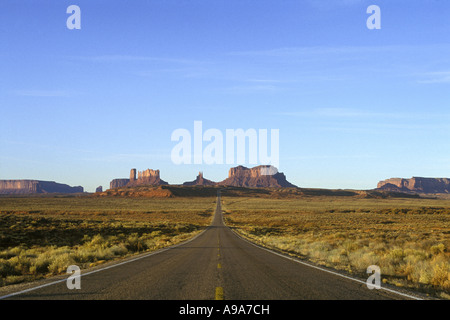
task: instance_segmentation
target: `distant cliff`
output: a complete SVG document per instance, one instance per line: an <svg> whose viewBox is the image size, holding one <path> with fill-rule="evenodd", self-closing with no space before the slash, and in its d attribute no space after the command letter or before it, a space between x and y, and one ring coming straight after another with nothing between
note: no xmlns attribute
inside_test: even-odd
<svg viewBox="0 0 450 320"><path fill-rule="evenodd" d="M291 187L296 187L296 186L287 181L285 175L281 173L274 167L261 165L256 167L251 168L247 168L243 166L238 166L230 169L229 172L228 178L223 181L218 183L220 185L242 187L274 187L278 188Z"/></svg>
<svg viewBox="0 0 450 320"><path fill-rule="evenodd" d="M399 178L393 178L381 181L377 184L377 188L382 190L395 191L411 192L422 193L450 193L450 179L446 178L431 178L417 177L413 177L409 179Z"/></svg>
<svg viewBox="0 0 450 320"><path fill-rule="evenodd" d="M0 194L24 194L47 193L80 193L84 192L84 188L80 186L72 187L68 185L54 182L52 181L28 180L0 180Z"/></svg>

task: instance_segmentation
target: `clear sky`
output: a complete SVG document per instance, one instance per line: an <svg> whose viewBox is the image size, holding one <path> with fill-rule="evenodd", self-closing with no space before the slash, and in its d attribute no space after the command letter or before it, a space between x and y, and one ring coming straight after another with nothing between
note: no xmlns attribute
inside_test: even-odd
<svg viewBox="0 0 450 320"><path fill-rule="evenodd" d="M380 180L392 177L450 177L450 1L442 0L269 0L149 0L143 1L85 0L1 0L0 5L0 179L39 179L84 186L87 192L100 185L108 189L110 180L129 176L129 169L161 169L161 179L175 184L193 180L201 169L206 178L216 181L226 179L230 165L175 165L169 156L176 143L170 140L172 132L181 127L193 132L194 120L202 121L204 129L279 129L280 141L279 170L285 173L289 181L302 187L370 189ZM66 8L73 3L81 8L81 30L68 30ZM377 4L381 10L381 30L369 30L366 25L368 5Z"/></svg>

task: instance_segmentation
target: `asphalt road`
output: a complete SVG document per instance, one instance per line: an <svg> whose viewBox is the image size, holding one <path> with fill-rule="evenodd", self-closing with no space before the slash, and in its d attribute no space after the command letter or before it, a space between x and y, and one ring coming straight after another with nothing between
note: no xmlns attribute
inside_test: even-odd
<svg viewBox="0 0 450 320"><path fill-rule="evenodd" d="M302 300L343 299L347 300L368 299L408 299L408 297L380 289L369 290L364 282L359 282L294 261L263 249L239 237L223 223L219 194L217 208L211 226L191 241L153 254L140 256L136 259L91 272L83 272L80 280L81 288L69 290L64 279L56 283L7 296L0 294L5 299L31 299L122 300L222 300Z"/></svg>

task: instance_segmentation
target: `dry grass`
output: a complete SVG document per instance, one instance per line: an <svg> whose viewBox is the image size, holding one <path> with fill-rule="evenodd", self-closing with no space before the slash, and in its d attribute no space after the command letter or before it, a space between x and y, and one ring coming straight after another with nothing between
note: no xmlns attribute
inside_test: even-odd
<svg viewBox="0 0 450 320"><path fill-rule="evenodd" d="M291 198L280 198L260 197L259 192L257 197L246 197L241 194L222 198L226 223L246 237L262 244L317 263L345 271L358 276L367 277L366 268L373 263L381 268L383 282L414 289L442 298L450 298L450 199L416 199L412 198L370 199L353 196L313 196L297 195ZM99 197L28 197L0 198L0 286L44 277L65 272L68 265L75 264L84 268L144 251L151 251L186 239L201 231L210 224L215 205L215 195L200 197L159 198Z"/></svg>
<svg viewBox="0 0 450 320"><path fill-rule="evenodd" d="M450 298L450 200L414 199L367 199L335 197L313 197L293 199L230 198L222 197L226 223L246 237L256 242L308 260L318 264L346 271L351 274L367 278L366 270L369 265L378 265L381 269L383 282L418 290L437 297Z"/></svg>
<svg viewBox="0 0 450 320"><path fill-rule="evenodd" d="M198 233L210 224L215 207L215 198L149 199L72 197L17 197L13 198L0 198L0 286L37 279L53 275L64 273L69 265L76 264L82 269L141 252L154 250L184 241Z"/></svg>

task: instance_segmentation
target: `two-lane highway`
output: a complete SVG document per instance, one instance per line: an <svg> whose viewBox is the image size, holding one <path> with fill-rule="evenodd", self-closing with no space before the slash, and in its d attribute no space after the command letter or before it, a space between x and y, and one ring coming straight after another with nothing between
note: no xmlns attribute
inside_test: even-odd
<svg viewBox="0 0 450 320"><path fill-rule="evenodd" d="M379 289L369 290L365 284L345 277L310 266L276 254L242 239L223 223L220 194L217 199L217 207L211 225L203 232L192 240L176 246L154 253L140 256L134 259L92 272L82 272L81 281L81 289L67 289L66 280L23 292L15 292L11 295L2 295L7 299L76 299L103 300L107 299L190 300L212 300L216 299L237 300L273 300L336 299L406 299L410 297Z"/></svg>

